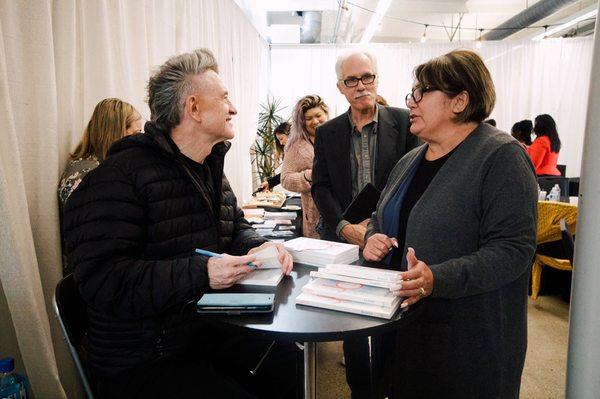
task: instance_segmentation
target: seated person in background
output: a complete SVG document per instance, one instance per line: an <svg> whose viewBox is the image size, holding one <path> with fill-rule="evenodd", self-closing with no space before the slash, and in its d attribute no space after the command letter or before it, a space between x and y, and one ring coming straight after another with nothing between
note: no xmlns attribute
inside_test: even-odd
<svg viewBox="0 0 600 399"><path fill-rule="evenodd" d="M217 330L196 315L194 303L206 292L230 287L253 270L247 264L255 259L253 252L272 244L257 235L245 220L223 171L224 159L234 135L231 119L237 113L219 76L216 61L209 49L201 49L169 59L150 79L148 85L148 101L152 121L145 124L145 134L127 137L111 147L108 157L84 179L67 203L64 212L63 231L77 286L88 308L88 361L93 383L99 397L155 398L183 397L250 397L247 390L262 397L289 397L295 390L295 345L277 343L251 385L242 379L255 367L271 342L243 336L237 331ZM277 244L283 273L290 274L293 258ZM194 255L195 248L228 254L220 258Z"/></svg>
<svg viewBox="0 0 600 399"><path fill-rule="evenodd" d="M403 271L401 281L390 289L395 295L405 298L401 306L405 308L421 301L421 315L398 331L397 366L394 375L403 377L394 382L393 398L518 398L527 344L527 292L531 265L536 245L537 184L531 163L523 148L513 138L482 121L493 109L496 96L491 76L482 59L473 51L457 50L431 60L416 67L414 88L406 97L411 117L411 132L427 143L403 157L393 170L369 225L364 255L365 260L383 262L391 268Z"/></svg>
<svg viewBox="0 0 600 399"><path fill-rule="evenodd" d="M526 150L532 143L531 138L531 134L533 126L531 120L523 120L514 124L511 130L511 134Z"/></svg>
<svg viewBox="0 0 600 399"><path fill-rule="evenodd" d="M282 172L282 186L287 190L301 193L301 198L303 214L303 236L318 239L319 235L316 231L316 225L319 218L319 214L311 195L312 171L314 155L314 144L317 127L328 120L328 107L319 95L307 95L299 100L292 113L292 119L293 125L288 143L285 150L286 155L284 161Z"/></svg>
<svg viewBox="0 0 600 399"><path fill-rule="evenodd" d="M282 167L284 155L284 149L286 145L290 131L290 124L287 122L283 122L275 128L273 132L274 136L275 150L275 163L276 171ZM280 172L262 182L260 186L258 191L271 190L276 186L280 184L281 178Z"/></svg>
<svg viewBox="0 0 600 399"><path fill-rule="evenodd" d="M88 172L97 167L101 161L105 159L109 148L114 142L125 136L141 132L142 128L142 119L138 111L130 104L115 98L108 98L99 102L96 106L81 139L74 152L70 155L70 159L61 177L58 189L58 193L61 209L63 208L68 198Z"/></svg>
<svg viewBox="0 0 600 399"><path fill-rule="evenodd" d="M558 158L561 147L561 142L558 135L555 121L549 114L541 114L535 118L533 130L536 136L536 138L527 150L535 167L536 176L560 176L561 174L557 167Z"/></svg>

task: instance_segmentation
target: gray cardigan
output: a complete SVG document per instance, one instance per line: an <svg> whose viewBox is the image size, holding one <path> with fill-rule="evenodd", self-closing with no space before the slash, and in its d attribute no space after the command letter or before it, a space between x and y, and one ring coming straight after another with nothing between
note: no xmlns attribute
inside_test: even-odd
<svg viewBox="0 0 600 399"><path fill-rule="evenodd" d="M434 276L434 289L431 297L423 301L423 317L409 329L401 331L400 369L402 384L396 384L404 399L415 395L420 397L503 398L518 397L521 376L526 350L526 309L529 272L536 245L537 188L533 166L523 148L510 136L486 124L480 124L456 150L439 171L411 212L408 221L404 254L408 246L414 247L418 258L428 264ZM405 177L428 147L424 145L413 150L400 160L391 173L367 232L367 237L382 230L382 212ZM401 269L407 269L404 258Z"/></svg>

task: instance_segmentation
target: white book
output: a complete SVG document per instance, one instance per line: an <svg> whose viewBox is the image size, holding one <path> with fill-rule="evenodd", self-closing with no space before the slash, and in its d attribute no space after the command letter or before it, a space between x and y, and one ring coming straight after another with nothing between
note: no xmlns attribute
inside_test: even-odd
<svg viewBox="0 0 600 399"><path fill-rule="evenodd" d="M326 297L302 292L296 299L295 303L303 305L341 311L351 313L371 316L388 319L392 319L398 308L400 303L398 300L393 307L384 307L344 300Z"/></svg>
<svg viewBox="0 0 600 399"><path fill-rule="evenodd" d="M357 245L315 239L304 237L301 237L288 241L284 244L286 248L292 255L295 262L318 266L322 266L333 263L350 263L359 259L359 249Z"/></svg>
<svg viewBox="0 0 600 399"><path fill-rule="evenodd" d="M265 211L264 214L264 218L265 220L274 219L278 220L279 219L283 219L294 220L298 217L296 212L271 212Z"/></svg>
<svg viewBox="0 0 600 399"><path fill-rule="evenodd" d="M257 270L270 269L277 269L281 270L282 266L279 260L279 253L276 246L269 246L254 253L255 259L261 262L261 267Z"/></svg>
<svg viewBox="0 0 600 399"><path fill-rule="evenodd" d="M324 270L329 273L356 277L374 280L392 282L397 282L401 281L401 272L397 271L381 269L371 267L343 264L327 264Z"/></svg>
<svg viewBox="0 0 600 399"><path fill-rule="evenodd" d="M306 292L310 294L354 301L369 304L385 307L393 307L400 297L393 295L389 289L348 282L330 280L328 279L317 278L312 280L302 288L302 292Z"/></svg>
<svg viewBox="0 0 600 399"><path fill-rule="evenodd" d="M237 282L237 284L244 285L267 286L277 286L283 277L282 269L260 269L253 271L243 278Z"/></svg>
<svg viewBox="0 0 600 399"><path fill-rule="evenodd" d="M321 268L317 271L311 271L310 276L314 278L323 278L338 281L342 281L360 284L383 288L390 289L394 283L390 282L381 281L365 279L356 277L347 276L334 274L324 271L324 268Z"/></svg>

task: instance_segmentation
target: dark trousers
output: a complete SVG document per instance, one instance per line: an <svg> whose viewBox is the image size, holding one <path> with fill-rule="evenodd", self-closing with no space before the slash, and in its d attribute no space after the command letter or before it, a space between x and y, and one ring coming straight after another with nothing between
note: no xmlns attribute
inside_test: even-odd
<svg viewBox="0 0 600 399"><path fill-rule="evenodd" d="M93 388L98 398L181 398L193 397L215 399L226 398L244 399L257 398L295 398L300 391L303 376L301 365L298 361L301 357L299 349L292 343L275 342L268 354L257 370L257 366L273 342L272 340L260 339L223 330L221 340L211 348L212 355L201 354L191 347L189 352L155 360L141 365L115 378L94 377Z"/></svg>
<svg viewBox="0 0 600 399"><path fill-rule="evenodd" d="M346 369L346 378L352 392L352 399L373 398L383 398L390 395L393 372L394 360L396 349L396 335L395 332L393 332L371 337L371 349L369 350L368 337L358 337L348 338L344 340L343 344Z"/></svg>

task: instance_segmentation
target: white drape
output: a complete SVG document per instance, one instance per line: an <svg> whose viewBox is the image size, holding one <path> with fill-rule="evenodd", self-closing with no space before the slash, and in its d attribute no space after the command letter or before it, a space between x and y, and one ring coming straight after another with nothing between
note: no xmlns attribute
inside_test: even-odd
<svg viewBox="0 0 600 399"><path fill-rule="evenodd" d="M250 164L249 148L254 138L260 103L265 98L269 58L268 47L233 1L209 0L66 0L28 2L0 0L0 356L16 356L18 369L27 373L36 398L78 397L80 393L70 359L51 311L51 299L54 288L61 275L60 245L56 191L57 182L69 152L78 140L95 104L102 98L117 97L131 103L148 119L149 114L145 101L145 85L151 69L173 55L203 46L212 49L220 63L220 71L239 113L235 120L237 134L224 168L239 199L251 194L251 176L247 169L238 166Z"/></svg>
<svg viewBox="0 0 600 399"><path fill-rule="evenodd" d="M391 105L405 107L404 97L410 90L413 82L412 71L419 64L456 48L472 48L481 54L492 74L497 93L497 102L491 117L496 120L500 129L509 131L514 123L523 119L533 119L537 114L547 113L554 116L563 145L558 163L567 164L567 176L579 176L592 54L592 38L543 40L538 42L522 41L485 42L482 48L476 49L473 42L438 44L417 43L407 44L373 45L365 47L377 57L380 77L379 92ZM335 62L339 54L358 47L346 45L272 45L271 50L271 71L270 90L274 96L290 107L303 95L314 93L322 95L331 109L331 116L335 116L347 110L349 104L336 88Z"/></svg>

